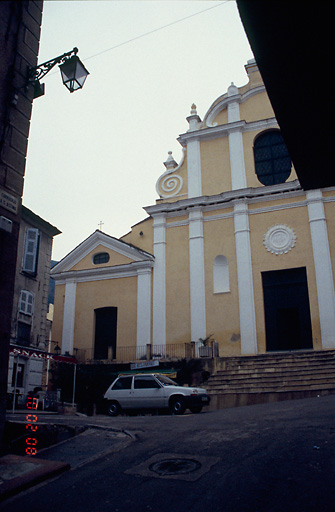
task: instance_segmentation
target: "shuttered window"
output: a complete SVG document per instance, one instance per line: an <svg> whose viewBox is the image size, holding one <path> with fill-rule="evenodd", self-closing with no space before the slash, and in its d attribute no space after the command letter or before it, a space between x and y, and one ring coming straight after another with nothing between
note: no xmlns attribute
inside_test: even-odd
<svg viewBox="0 0 335 512"><path fill-rule="evenodd" d="M33 315L34 305L34 294L26 290L21 290L19 304L19 312L28 315L32 316Z"/></svg>
<svg viewBox="0 0 335 512"><path fill-rule="evenodd" d="M36 275L37 271L37 264L39 241L39 233L38 229L33 228L29 228L26 230L23 262L23 266L22 270L26 273L33 274L31 275Z"/></svg>

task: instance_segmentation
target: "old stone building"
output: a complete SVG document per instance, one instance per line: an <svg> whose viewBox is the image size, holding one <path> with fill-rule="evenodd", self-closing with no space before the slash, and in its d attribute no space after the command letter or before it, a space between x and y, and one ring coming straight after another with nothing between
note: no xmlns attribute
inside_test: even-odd
<svg viewBox="0 0 335 512"><path fill-rule="evenodd" d="M43 2L38 0L10 1L0 2L0 160L0 344L0 440L2 436L2 430L4 425L7 389L8 359L16 264L16 259L19 230L26 156L34 89L32 84L27 87L27 68L36 66L39 47Z"/></svg>
<svg viewBox="0 0 335 512"><path fill-rule="evenodd" d="M19 238L11 329L11 337L8 380L8 393L12 392L15 386L18 393L23 397L34 388L42 385L42 376L44 360L38 357L41 351L47 352L49 344L50 324L47 319L49 306L48 301L50 273L50 265L53 237L60 233L60 231L27 208L22 205L22 213Z"/></svg>

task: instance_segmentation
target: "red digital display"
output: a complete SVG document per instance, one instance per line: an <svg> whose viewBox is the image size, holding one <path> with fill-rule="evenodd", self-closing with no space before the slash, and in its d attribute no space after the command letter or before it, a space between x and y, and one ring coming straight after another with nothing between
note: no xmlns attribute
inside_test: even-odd
<svg viewBox="0 0 335 512"><path fill-rule="evenodd" d="M34 437L26 437L26 448L25 450L27 455L36 455L37 451L37 439ZM37 432L37 424L33 424L37 422L37 415L29 413L26 417L27 424L25 428L31 432ZM38 398L28 397L26 405L27 409L36 410L38 405Z"/></svg>

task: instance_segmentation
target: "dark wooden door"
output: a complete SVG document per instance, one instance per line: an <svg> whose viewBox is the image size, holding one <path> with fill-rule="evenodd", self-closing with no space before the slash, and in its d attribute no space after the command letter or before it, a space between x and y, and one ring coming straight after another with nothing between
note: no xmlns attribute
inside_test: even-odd
<svg viewBox="0 0 335 512"><path fill-rule="evenodd" d="M306 270L305 267L291 269L263 272L262 275L264 302L266 335L266 351L296 350L303 349L313 349L311 321Z"/></svg>
<svg viewBox="0 0 335 512"><path fill-rule="evenodd" d="M103 308L95 309L95 336L94 355L94 359L108 359L108 347L112 347L113 358L115 358L117 333L117 307L105 307Z"/></svg>

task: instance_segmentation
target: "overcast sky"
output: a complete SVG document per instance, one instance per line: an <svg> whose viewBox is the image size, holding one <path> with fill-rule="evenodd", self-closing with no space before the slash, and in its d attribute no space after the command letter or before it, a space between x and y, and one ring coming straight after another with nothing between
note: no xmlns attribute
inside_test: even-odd
<svg viewBox="0 0 335 512"><path fill-rule="evenodd" d="M40 64L78 46L80 58L90 73L82 90L70 94L62 84L59 70L52 71L44 78L46 95L34 100L28 150L23 204L63 232L54 239L53 259L59 260L97 229L102 220L102 231L117 238L125 234L135 224L147 216L142 207L154 204L158 196L155 189L156 180L166 170L163 164L171 150L176 161L180 162L182 151L176 138L188 129L187 117L194 102L202 119L213 101L226 91L232 81L239 87L247 82L244 64L253 56L240 19L235 1L181 1L76 0L60 1L45 0L44 5L39 60Z"/></svg>

